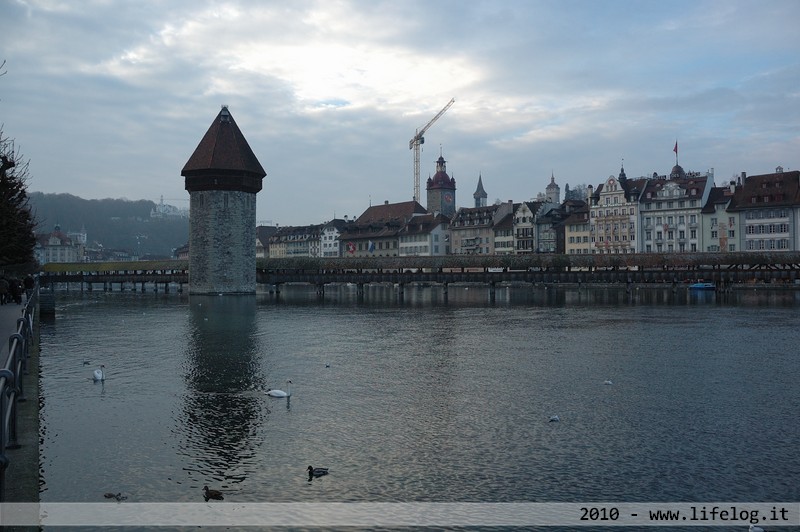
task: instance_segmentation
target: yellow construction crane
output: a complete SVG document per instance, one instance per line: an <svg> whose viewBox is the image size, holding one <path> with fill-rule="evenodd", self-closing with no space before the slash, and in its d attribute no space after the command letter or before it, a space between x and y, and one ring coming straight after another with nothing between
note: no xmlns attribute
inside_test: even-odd
<svg viewBox="0 0 800 532"><path fill-rule="evenodd" d="M409 143L409 149L414 150L414 183L413 200L419 202L420 200L420 148L424 141L424 134L452 105L456 101L453 97L440 112L436 115L423 127L417 130L414 136Z"/></svg>

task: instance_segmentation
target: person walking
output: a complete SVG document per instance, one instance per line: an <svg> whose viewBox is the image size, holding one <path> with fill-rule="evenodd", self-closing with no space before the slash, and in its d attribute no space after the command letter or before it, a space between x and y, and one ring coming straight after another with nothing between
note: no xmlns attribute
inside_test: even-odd
<svg viewBox="0 0 800 532"><path fill-rule="evenodd" d="M10 286L8 280L4 277L0 277L0 305L4 305L8 299L9 295L9 290Z"/></svg>
<svg viewBox="0 0 800 532"><path fill-rule="evenodd" d="M31 274L27 274L23 281L26 297L26 301L30 299L32 295L35 284L35 280Z"/></svg>

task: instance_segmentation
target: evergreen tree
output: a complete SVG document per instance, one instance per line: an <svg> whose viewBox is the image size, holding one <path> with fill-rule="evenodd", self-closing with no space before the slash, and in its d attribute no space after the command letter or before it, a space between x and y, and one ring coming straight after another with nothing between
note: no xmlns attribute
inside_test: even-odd
<svg viewBox="0 0 800 532"><path fill-rule="evenodd" d="M17 271L21 272L31 270L35 265L34 249L36 241L34 232L35 224L28 201L26 182L28 175L29 164L15 148L13 140L6 137L0 128L0 269Z"/></svg>

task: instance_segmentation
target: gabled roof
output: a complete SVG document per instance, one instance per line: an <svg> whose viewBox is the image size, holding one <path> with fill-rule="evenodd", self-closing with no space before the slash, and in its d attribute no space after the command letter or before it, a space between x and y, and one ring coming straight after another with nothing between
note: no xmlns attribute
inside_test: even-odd
<svg viewBox="0 0 800 532"><path fill-rule="evenodd" d="M428 214L415 216L410 220L406 224L399 232L400 235L405 235L428 234L441 224L448 224L450 220L447 216L438 213L436 214Z"/></svg>
<svg viewBox="0 0 800 532"><path fill-rule="evenodd" d="M387 202L381 205L371 206L355 220L356 225L379 223L384 223L392 221L398 221L404 224L416 214L426 214L427 210L422 205L414 200L410 201L391 204Z"/></svg>
<svg viewBox="0 0 800 532"><path fill-rule="evenodd" d="M747 176L741 187L737 186L728 210L761 209L766 207L791 206L800 203L800 170L785 172L778 172L770 174Z"/></svg>
<svg viewBox="0 0 800 532"><path fill-rule="evenodd" d="M196 175L211 170L241 173L263 178L266 173L256 157L226 106L223 107L211 125L182 170L181 175L186 176Z"/></svg>
<svg viewBox="0 0 800 532"><path fill-rule="evenodd" d="M701 210L702 213L709 214L716 212L716 204L726 204L731 201L732 197L730 193L730 187L712 187L710 191L708 200Z"/></svg>
<svg viewBox="0 0 800 532"><path fill-rule="evenodd" d="M690 196L700 198L703 196L705 188L709 185L708 175L704 175L686 174L687 177L666 179L655 178L646 180L645 188L640 197L648 199L646 195L648 193L652 193L653 197L649 199L659 199L654 195L666 185L671 184L675 184L686 191L686 197ZM694 189L695 193L691 194Z"/></svg>

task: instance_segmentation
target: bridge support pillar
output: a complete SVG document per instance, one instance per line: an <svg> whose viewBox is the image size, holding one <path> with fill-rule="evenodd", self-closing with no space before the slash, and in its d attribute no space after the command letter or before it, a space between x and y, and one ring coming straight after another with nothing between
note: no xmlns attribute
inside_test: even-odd
<svg viewBox="0 0 800 532"><path fill-rule="evenodd" d="M144 280L141 284L141 291L143 294L146 290L145 284Z"/></svg>
<svg viewBox="0 0 800 532"><path fill-rule="evenodd" d="M356 293L358 298L363 298L364 294L364 283L357 283L356 289Z"/></svg>
<svg viewBox="0 0 800 532"><path fill-rule="evenodd" d="M398 283L397 290L397 296L399 301L403 301L404 300L405 290L405 284L403 283Z"/></svg>
<svg viewBox="0 0 800 532"><path fill-rule="evenodd" d="M489 298L491 303L494 303L496 299L496 283L494 282L490 282L489 285Z"/></svg>
<svg viewBox="0 0 800 532"><path fill-rule="evenodd" d="M316 288L316 294L319 296L324 296L325 292L325 284L323 283L317 283Z"/></svg>
<svg viewBox="0 0 800 532"><path fill-rule="evenodd" d="M164 287L164 293L169 293L169 282L165 282Z"/></svg>

